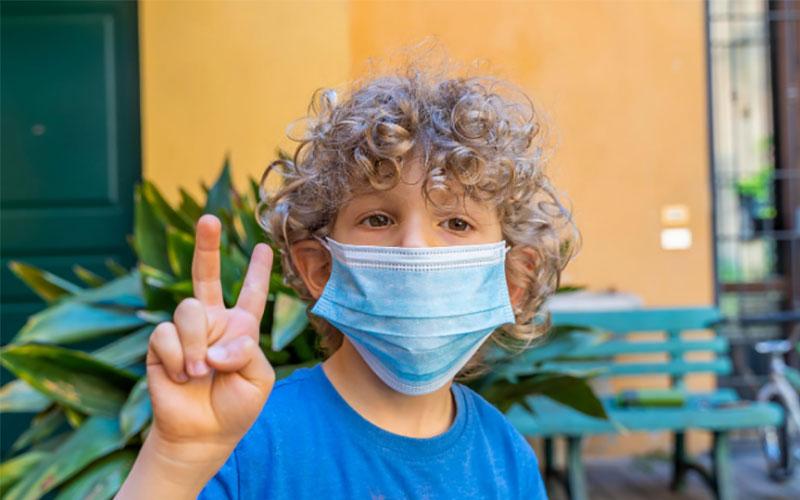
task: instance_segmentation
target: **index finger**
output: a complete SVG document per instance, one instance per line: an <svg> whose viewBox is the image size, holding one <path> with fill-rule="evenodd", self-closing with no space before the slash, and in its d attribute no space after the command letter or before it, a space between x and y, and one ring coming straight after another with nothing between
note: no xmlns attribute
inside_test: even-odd
<svg viewBox="0 0 800 500"><path fill-rule="evenodd" d="M206 305L213 306L223 305L223 296L220 278L220 247L221 223L215 215L205 214L197 221L195 244L192 265L192 279L194 296Z"/></svg>
<svg viewBox="0 0 800 500"><path fill-rule="evenodd" d="M268 299L269 285L273 256L272 249L266 243L260 243L255 246L245 278L237 301L236 306L250 313L260 322Z"/></svg>

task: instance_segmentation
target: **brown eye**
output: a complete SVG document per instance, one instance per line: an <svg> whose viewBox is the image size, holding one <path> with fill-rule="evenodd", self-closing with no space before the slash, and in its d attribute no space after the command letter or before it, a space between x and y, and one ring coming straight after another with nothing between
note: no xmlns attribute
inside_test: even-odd
<svg viewBox="0 0 800 500"><path fill-rule="evenodd" d="M446 228L453 231L466 231L471 228L470 224L464 220L460 218L451 218L444 222Z"/></svg>
<svg viewBox="0 0 800 500"><path fill-rule="evenodd" d="M362 219L361 223L366 225L369 227L380 227L388 225L391 223L391 219L387 215L383 214L374 214Z"/></svg>

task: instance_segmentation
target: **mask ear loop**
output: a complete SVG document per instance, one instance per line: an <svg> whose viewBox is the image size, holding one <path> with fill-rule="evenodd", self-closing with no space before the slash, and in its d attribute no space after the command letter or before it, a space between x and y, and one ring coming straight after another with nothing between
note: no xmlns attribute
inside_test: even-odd
<svg viewBox="0 0 800 500"><path fill-rule="evenodd" d="M326 248L330 253L331 249L331 248L327 241L325 241L329 238L326 236L324 240L315 234L316 235L313 235L316 240L320 242L320 244Z"/></svg>

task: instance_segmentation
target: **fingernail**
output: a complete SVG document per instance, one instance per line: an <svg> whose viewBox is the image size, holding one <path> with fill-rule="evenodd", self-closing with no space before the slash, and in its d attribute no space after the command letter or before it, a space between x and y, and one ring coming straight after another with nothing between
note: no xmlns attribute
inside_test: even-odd
<svg viewBox="0 0 800 500"><path fill-rule="evenodd" d="M207 374L209 369L208 365L202 360L191 362L190 366L193 376L203 376Z"/></svg>
<svg viewBox="0 0 800 500"><path fill-rule="evenodd" d="M228 356L227 350L220 346L213 346L208 349L207 353L208 357L214 361L219 362L224 361Z"/></svg>
<svg viewBox="0 0 800 500"><path fill-rule="evenodd" d="M188 381L189 377L188 376L185 372L179 372L176 377L179 382L184 382Z"/></svg>

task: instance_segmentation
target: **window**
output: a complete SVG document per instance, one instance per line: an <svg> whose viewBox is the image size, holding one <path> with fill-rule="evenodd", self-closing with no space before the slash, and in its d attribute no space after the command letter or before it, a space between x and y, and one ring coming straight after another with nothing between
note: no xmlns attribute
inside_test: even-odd
<svg viewBox="0 0 800 500"><path fill-rule="evenodd" d="M800 132L800 71L798 67L800 55L800 4L786 0L712 0L708 5L708 41L712 143L712 168L716 249L716 287L718 303L724 314L736 322L722 329L731 341L735 373L721 383L738 388L748 397L762 381L758 374L767 372L766 360L754 352L753 343L768 338L792 338L800 342Z"/></svg>

